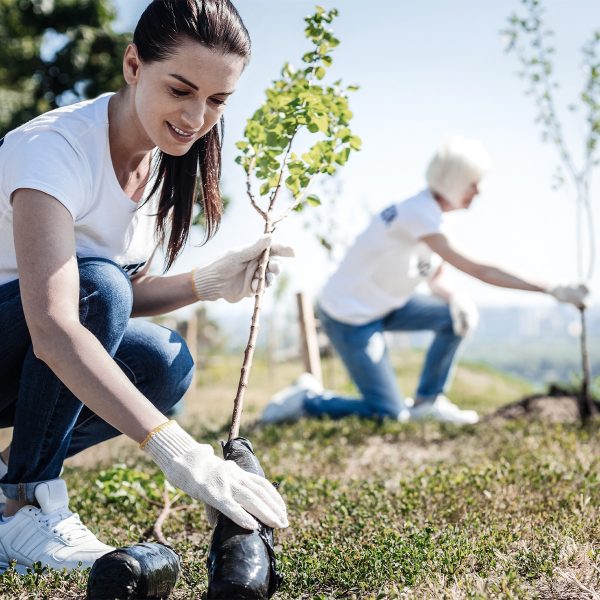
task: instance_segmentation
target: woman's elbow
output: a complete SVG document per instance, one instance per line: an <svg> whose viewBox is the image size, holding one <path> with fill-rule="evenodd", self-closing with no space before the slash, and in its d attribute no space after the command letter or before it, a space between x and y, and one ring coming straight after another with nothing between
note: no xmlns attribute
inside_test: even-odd
<svg viewBox="0 0 600 600"><path fill-rule="evenodd" d="M32 344L32 351L37 358L49 365L59 357L61 353L61 349L66 347L71 337L68 325L50 317L44 318L36 318L28 321L28 326Z"/></svg>

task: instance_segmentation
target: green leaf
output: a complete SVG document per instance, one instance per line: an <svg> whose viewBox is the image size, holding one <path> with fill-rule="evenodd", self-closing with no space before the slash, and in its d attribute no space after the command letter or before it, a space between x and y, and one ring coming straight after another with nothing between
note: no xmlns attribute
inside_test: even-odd
<svg viewBox="0 0 600 600"><path fill-rule="evenodd" d="M324 133L327 131L329 124L329 119L324 115L312 115L312 123L317 126L317 130Z"/></svg>
<svg viewBox="0 0 600 600"><path fill-rule="evenodd" d="M335 155L335 162L340 165L344 165L347 161L348 160L351 149L348 147L345 148Z"/></svg>
<svg viewBox="0 0 600 600"><path fill-rule="evenodd" d="M319 206L322 204L320 199L317 195L313 194L310 195L306 197L306 202L312 206Z"/></svg>
<svg viewBox="0 0 600 600"><path fill-rule="evenodd" d="M298 178L293 176L286 177L285 183L286 187L290 190L295 197L299 196L300 190L300 183Z"/></svg>
<svg viewBox="0 0 600 600"><path fill-rule="evenodd" d="M349 142L350 147L354 150L358 150L360 149L362 145L362 141L360 137L358 136L352 136Z"/></svg>

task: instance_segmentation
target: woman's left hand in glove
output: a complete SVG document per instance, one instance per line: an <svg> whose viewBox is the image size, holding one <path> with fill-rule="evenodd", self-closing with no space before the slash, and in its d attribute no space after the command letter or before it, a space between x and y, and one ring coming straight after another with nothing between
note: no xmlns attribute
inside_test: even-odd
<svg viewBox="0 0 600 600"><path fill-rule="evenodd" d="M270 257L266 271L266 285L269 286L280 272L280 265L271 257L294 257L294 252L291 247L280 244L272 244L272 239L270 235L265 235L250 246L232 249L223 256L205 267L197 268L192 271L193 284L196 295L199 300L216 300L222 298L233 303L255 294L258 288L258 267L262 253L270 246Z"/></svg>
<svg viewBox="0 0 600 600"><path fill-rule="evenodd" d="M464 294L459 292L452 295L449 301L449 306L454 334L461 337L465 337L476 328L479 320L479 314L475 305L469 297Z"/></svg>

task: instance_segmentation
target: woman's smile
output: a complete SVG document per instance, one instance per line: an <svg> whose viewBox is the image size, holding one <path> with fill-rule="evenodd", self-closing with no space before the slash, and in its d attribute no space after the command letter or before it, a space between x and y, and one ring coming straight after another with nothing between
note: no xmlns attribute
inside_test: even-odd
<svg viewBox="0 0 600 600"><path fill-rule="evenodd" d="M177 127L171 123L167 122L168 129L175 140L181 143L185 143L186 144L190 142L198 132L196 131L186 131Z"/></svg>

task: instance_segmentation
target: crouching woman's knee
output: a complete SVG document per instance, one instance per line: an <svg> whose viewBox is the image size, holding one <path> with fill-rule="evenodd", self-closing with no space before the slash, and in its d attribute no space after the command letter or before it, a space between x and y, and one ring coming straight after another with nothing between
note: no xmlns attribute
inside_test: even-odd
<svg viewBox="0 0 600 600"><path fill-rule="evenodd" d="M115 263L107 259L99 258L85 258L79 260L80 288L80 319L82 324L96 335L105 344L111 345L111 339L117 344L125 330L131 316L133 298L131 282L125 272Z"/></svg>
<svg viewBox="0 0 600 600"><path fill-rule="evenodd" d="M184 339L175 331L170 331L168 348L171 351L163 356L161 373L162 379L166 384L165 403L162 410L168 410L181 400L190 387L194 373L195 367L194 360Z"/></svg>
<svg viewBox="0 0 600 600"><path fill-rule="evenodd" d="M155 393L150 392L151 401L155 397L154 401L158 409L166 413L181 400L191 385L195 368L194 360L185 341L177 332L161 327L162 331L163 343L155 346L154 351L146 356L146 368L151 372L154 385L149 386L158 388Z"/></svg>

